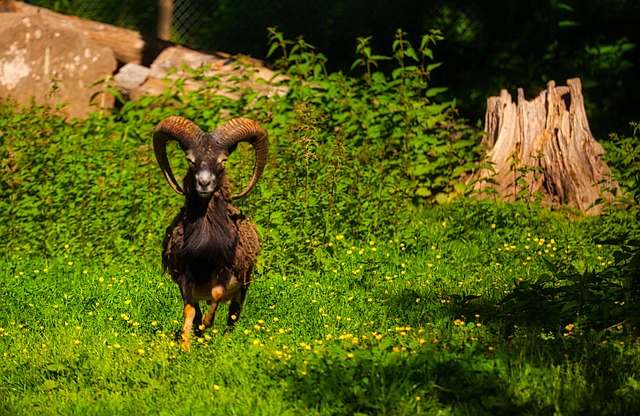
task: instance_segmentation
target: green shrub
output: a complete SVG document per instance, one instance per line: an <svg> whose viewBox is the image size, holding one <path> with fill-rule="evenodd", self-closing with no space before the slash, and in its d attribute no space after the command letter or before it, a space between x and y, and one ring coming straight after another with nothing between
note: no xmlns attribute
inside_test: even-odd
<svg viewBox="0 0 640 416"><path fill-rule="evenodd" d="M281 97L260 97L255 91L222 84L219 78L205 78L198 70L189 75L205 83L198 91L184 92L185 79L178 80L160 96L125 103L113 114L95 113L85 120L64 121L53 109L34 107L20 109L6 102L2 106L0 157L3 163L0 175L1 208L5 214L0 221L11 237L4 249L20 249L51 254L67 244L89 256L99 253L108 259L120 252L156 250L166 225L182 201L165 184L154 160L151 144L152 128L166 116L176 114L189 118L209 131L227 118L240 115L255 118L269 130L272 146L269 164L257 189L241 204L261 226L265 240L280 246L307 239L326 241L331 235L346 234L364 238L368 235L398 236L413 219L409 213L436 200L444 201L457 196L456 183L472 166L476 150L476 135L456 118L454 102L437 102L440 89L428 87L433 65L430 47L440 36L434 32L425 36L418 50L405 40L403 31L397 31L392 58L373 55L365 39L360 39L359 56L354 65L368 68L361 79L338 73L328 74L323 65L326 60L302 39L292 43L272 29L272 52L278 50L289 93ZM229 176L237 187L249 176L251 164L238 162L253 156L244 147L230 160ZM383 60L395 62L397 66L390 77L373 70ZM221 89L229 89L241 95L237 101L219 95ZM172 158L176 164L184 157L175 151Z"/></svg>
<svg viewBox="0 0 640 416"><path fill-rule="evenodd" d="M323 238L331 231L351 233L357 236L375 234L396 235L403 227L402 218L407 218L406 212L437 200L445 201L457 195L456 183L472 168L478 151L476 134L456 118L454 102L438 102L437 97L443 89L429 87L431 71L440 65L432 62L431 46L440 38L436 31L424 36L419 49L415 49L405 38L405 34L398 29L392 46L393 56L374 55L365 39L359 39L358 57L353 66L365 68L362 78L354 78L340 72L328 74L325 68L326 59L302 39L290 42L274 29L270 29L271 55L279 54L278 62L290 92L284 99L269 103L268 113L273 119L272 131L281 145L277 151L280 159L277 183L270 183L267 188L273 189L284 184L291 196L283 198L297 205L293 212L301 223L303 231ZM390 76L374 69L383 61L395 62L395 67ZM303 225L309 223L315 224L309 229ZM324 230L318 230L319 224L324 224Z"/></svg>
<svg viewBox="0 0 640 416"><path fill-rule="evenodd" d="M637 122L630 123L633 133L629 136L621 136L614 133L610 135L610 140L602 143L606 151L604 156L608 164L614 172L615 178L619 183L623 192L637 202L640 200L640 126Z"/></svg>

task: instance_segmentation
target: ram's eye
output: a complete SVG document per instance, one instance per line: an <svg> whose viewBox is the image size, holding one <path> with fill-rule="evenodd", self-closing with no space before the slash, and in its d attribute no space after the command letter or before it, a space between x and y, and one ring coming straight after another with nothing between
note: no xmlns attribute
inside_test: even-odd
<svg viewBox="0 0 640 416"><path fill-rule="evenodd" d="M195 160L191 157L187 157L187 161L190 166L194 166L195 164Z"/></svg>

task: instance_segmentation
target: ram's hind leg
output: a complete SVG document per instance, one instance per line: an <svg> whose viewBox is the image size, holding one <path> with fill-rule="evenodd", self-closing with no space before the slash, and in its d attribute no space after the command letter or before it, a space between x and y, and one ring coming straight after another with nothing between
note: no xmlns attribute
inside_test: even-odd
<svg viewBox="0 0 640 416"><path fill-rule="evenodd" d="M205 328L208 328L214 325L216 311L219 304L220 303L216 301L212 301L208 310L203 319L203 324Z"/></svg>
<svg viewBox="0 0 640 416"><path fill-rule="evenodd" d="M227 336L233 329L235 324L238 320L240 316L244 303L248 287L247 285L242 285L237 295L231 301L229 307L229 313L228 317L227 322L228 327L225 333Z"/></svg>

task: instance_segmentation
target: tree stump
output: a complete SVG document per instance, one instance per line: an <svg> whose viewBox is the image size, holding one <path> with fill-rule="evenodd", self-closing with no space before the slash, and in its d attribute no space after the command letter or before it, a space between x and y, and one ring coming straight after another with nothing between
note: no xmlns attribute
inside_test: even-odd
<svg viewBox="0 0 640 416"><path fill-rule="evenodd" d="M567 79L567 86L556 86L554 81L548 82L546 90L533 100L526 102L522 88L518 90L517 104L513 102L510 94L505 90L501 91L500 96L488 98L485 120L485 136L481 143L489 149L487 159L493 169L485 167L478 171L473 187L477 191L485 191L492 187L503 200L541 200L552 207L565 206L578 208L585 213L595 215L601 212L602 204L593 204L600 198L611 199L619 189L618 184L612 180L611 171L602 158L604 150L591 134L586 114L580 78Z"/></svg>

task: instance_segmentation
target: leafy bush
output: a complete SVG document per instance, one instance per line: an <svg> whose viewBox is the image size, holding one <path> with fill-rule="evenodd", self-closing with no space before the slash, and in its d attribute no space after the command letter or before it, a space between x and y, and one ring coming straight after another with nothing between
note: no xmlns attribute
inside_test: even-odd
<svg viewBox="0 0 640 416"><path fill-rule="evenodd" d="M456 118L454 102L437 102L441 90L427 86L434 65L430 46L440 38L436 31L425 36L418 50L405 40L403 31L397 31L392 57L373 55L365 38L360 40L359 57L354 65L368 68L363 78L355 78L339 73L328 74L324 67L325 58L301 39L291 42L272 29L272 52L280 51L282 68L290 92L282 97L264 97L251 90L222 84L218 78L206 79L195 70L191 76L206 83L198 91L184 92L185 79L178 80L159 97L148 97L125 103L114 114L94 113L88 119L65 122L54 109L35 107L19 109L9 103L2 104L1 137L0 209L8 214L0 218L1 226L8 231L11 240L3 247L52 254L67 244L89 256L100 253L107 259L120 252L156 250L165 227L181 202L164 183L152 155L151 142L153 126L169 115L183 115L210 131L225 118L242 115L255 118L269 130L272 144L271 160L261 182L244 207L262 228L266 241L284 247L292 242L308 239L326 241L334 234L397 236L413 218L408 213L436 200L448 200L457 194L455 183L471 168L476 150L476 135ZM239 149L228 170L236 187L247 178L251 165L237 162L251 157L248 149ZM383 60L394 61L397 66L390 77L373 69ZM218 94L222 88L242 93L240 100L231 100ZM176 152L171 160L181 160L183 156Z"/></svg>
<svg viewBox="0 0 640 416"><path fill-rule="evenodd" d="M406 211L436 200L445 201L457 193L456 182L472 168L478 148L476 134L456 118L454 102L438 102L437 97L443 89L429 87L430 72L440 64L431 63L432 53L430 46L440 38L436 31L424 36L418 50L405 40L405 34L399 30L392 46L393 56L374 55L366 39L359 39L358 57L353 66L366 68L363 78L349 77L341 72L327 73L325 66L326 59L302 39L292 42L271 28L271 54L279 53L278 61L290 92L281 100L269 103L268 112L273 118L276 140L288 146L277 150L281 168L293 168L290 172L280 171L277 183L268 185L269 189L287 184L287 192L295 193L286 199L303 205L294 209L294 214L317 224L325 224L324 237L331 229L363 236L372 233L396 234L401 227L401 217L406 218ZM375 69L381 61L394 61L397 68L388 76ZM318 235L312 227L308 233Z"/></svg>
<svg viewBox="0 0 640 416"><path fill-rule="evenodd" d="M622 190L636 201L640 201L640 124L633 122L629 124L633 130L631 136L622 136L614 133L610 135L610 140L602 144L606 148L605 157L607 162L614 172L616 180L620 183Z"/></svg>
<svg viewBox="0 0 640 416"><path fill-rule="evenodd" d="M66 244L78 247L87 255L111 251L124 246L125 250L131 243L144 248L153 223L162 219L167 214L155 208L165 206L170 202L163 195L151 191L160 184L145 135L110 117L102 118L96 112L88 120L75 120L68 123L48 109L34 107L15 112L12 107L2 107L3 115L0 125L2 133L2 175L0 180L1 210L7 214L0 217L2 227L8 231L10 239L4 248L23 249L49 254L56 251ZM36 117L40 122L32 123Z"/></svg>

